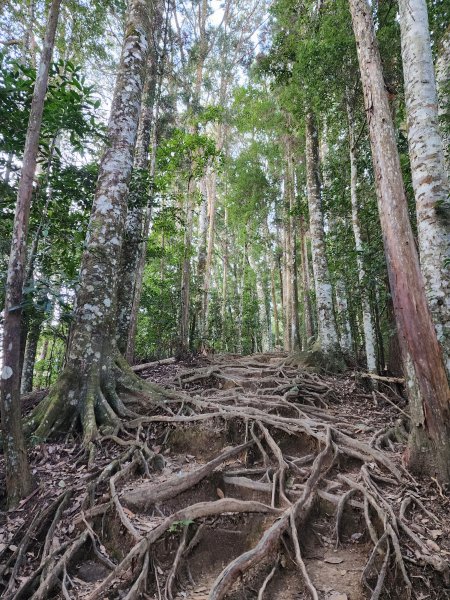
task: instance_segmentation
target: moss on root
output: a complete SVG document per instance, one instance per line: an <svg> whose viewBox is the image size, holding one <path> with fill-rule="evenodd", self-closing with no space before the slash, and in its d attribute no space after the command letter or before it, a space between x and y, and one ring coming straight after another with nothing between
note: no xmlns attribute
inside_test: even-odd
<svg viewBox="0 0 450 600"><path fill-rule="evenodd" d="M343 372L347 367L344 357L339 348L333 349L326 351L322 350L317 341L309 351L299 351L290 355L287 361L288 364L309 369L316 372L339 373Z"/></svg>
<svg viewBox="0 0 450 600"><path fill-rule="evenodd" d="M106 434L117 433L122 427L123 419L129 417L133 418L139 416L125 405L117 391L123 391L130 395L156 404L172 397L174 394L142 380L135 374L122 356L116 351L111 351L111 356L96 365L83 376L69 366L64 369L59 378L47 395L35 408L25 421L24 426L25 434L37 443L81 428L83 439L83 444L87 447L98 437L99 433Z"/></svg>

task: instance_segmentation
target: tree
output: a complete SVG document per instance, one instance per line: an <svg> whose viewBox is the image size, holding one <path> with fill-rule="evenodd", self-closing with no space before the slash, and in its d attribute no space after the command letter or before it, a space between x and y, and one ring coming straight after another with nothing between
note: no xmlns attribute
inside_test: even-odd
<svg viewBox="0 0 450 600"><path fill-rule="evenodd" d="M448 225L450 218L450 187L445 165L444 151L438 120L438 102L428 23L426 0L400 0L399 4L406 108L408 123L408 134L409 152L416 206L420 263L425 283L425 288L438 339L443 351L447 374L450 380L450 272L448 268L450 257L450 231Z"/></svg>
<svg viewBox="0 0 450 600"><path fill-rule="evenodd" d="M39 139L50 67L60 7L60 0L53 0L49 9L47 26L40 66L35 86L26 137L16 206L6 288L3 333L3 361L1 393L1 408L4 448L6 463L6 475L9 505L13 506L30 491L32 484L26 454L25 443L22 430L20 404L21 354L20 350L22 302L26 268L26 244L31 201L39 144Z"/></svg>
<svg viewBox="0 0 450 600"><path fill-rule="evenodd" d="M358 276L359 283L362 295L362 320L367 368L370 373L377 373L376 345L372 316L368 297L363 288L363 286L366 276L363 258L362 254L363 250L363 243L359 211L358 188L358 177L356 139L354 128L355 128L355 114L352 105L352 100L347 93L347 109L349 133L350 179L351 210L352 216L352 226L357 256Z"/></svg>
<svg viewBox="0 0 450 600"><path fill-rule="evenodd" d="M146 0L129 0L124 39L108 129L108 145L101 160L96 192L81 267L81 274L67 363L58 381L45 399L32 413L27 423L27 429L40 439L73 425L78 417L82 424L84 445L88 445L97 436L97 425L118 427L118 415L129 414L116 392L116 384L119 378L124 385L136 386L115 346L117 295L120 259L126 211L126 202L133 161L140 110L144 70L149 50L149 6Z"/></svg>
<svg viewBox="0 0 450 600"><path fill-rule="evenodd" d="M380 218L394 309L402 349L404 369L410 398L412 420L407 459L411 468L417 471L435 473L444 481L450 481L450 394L441 351L437 339L425 293L423 280L408 214L407 204L395 135L374 27L371 10L366 0L350 0L350 8L356 42L370 136Z"/></svg>
<svg viewBox="0 0 450 600"><path fill-rule="evenodd" d="M439 105L438 110L442 134L443 146L446 162L447 174L450 174L450 24L446 30L440 41L436 63L436 78L438 98Z"/></svg>
<svg viewBox="0 0 450 600"><path fill-rule="evenodd" d="M332 287L330 282L325 247L325 239L319 177L319 152L318 133L314 115L309 111L306 117L306 160L309 214L310 222L310 230L312 249L312 259L315 285L318 320L318 336L321 350L326 353L338 349L338 339L333 310L333 298Z"/></svg>
<svg viewBox="0 0 450 600"><path fill-rule="evenodd" d="M150 145L156 134L154 130L157 126L156 118L158 98L163 65L159 57L159 51L149 53L149 65L146 65L145 80L142 97L142 104L135 152L131 187L128 199L128 206L121 262L121 284L118 294L118 309L117 340L118 348L130 362L133 360L134 348L133 334L136 317L133 313L136 295L141 287L143 271L140 267L141 257L145 252L153 193L150 180L154 174L149 172L154 163L153 154L157 150ZM157 37L152 41L158 51L159 39L162 35L162 26L164 7L161 1L157 1L151 11L152 30ZM166 51L165 44L162 50L163 56Z"/></svg>

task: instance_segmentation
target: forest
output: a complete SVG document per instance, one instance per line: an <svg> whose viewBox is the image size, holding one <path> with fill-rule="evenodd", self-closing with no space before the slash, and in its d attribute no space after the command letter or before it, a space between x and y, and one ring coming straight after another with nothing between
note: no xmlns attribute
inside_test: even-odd
<svg viewBox="0 0 450 600"><path fill-rule="evenodd" d="M449 600L450 588L450 2L444 0L0 0L0 409L0 597L6 600Z"/></svg>

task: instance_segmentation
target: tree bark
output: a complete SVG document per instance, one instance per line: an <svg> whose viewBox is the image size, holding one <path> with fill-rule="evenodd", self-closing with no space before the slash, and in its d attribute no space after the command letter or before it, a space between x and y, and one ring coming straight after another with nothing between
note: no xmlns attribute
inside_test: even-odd
<svg viewBox="0 0 450 600"><path fill-rule="evenodd" d="M333 310L333 295L328 268L325 245L325 238L319 176L319 156L318 135L314 117L310 111L306 118L306 161L308 200L313 268L315 284L318 326L318 336L321 348L325 352L338 349L338 339Z"/></svg>
<svg viewBox="0 0 450 600"><path fill-rule="evenodd" d="M204 320L203 304L205 288L209 288L209 282L211 274L210 270L206 270L209 225L209 208L208 185L207 180L208 172L200 183L200 191L202 198L199 217L198 228L198 245L196 279L196 291L195 316L197 320L196 327L196 332L198 339L198 348L203 350L206 346L206 324Z"/></svg>
<svg viewBox="0 0 450 600"><path fill-rule="evenodd" d="M337 324L339 343L342 350L347 354L351 354L353 350L353 343L349 318L346 286L341 274L337 271L335 285L335 302L337 317ZM321 148L321 157L323 184L325 189L331 188L330 181L328 174L328 167L327 163L328 159L329 149L327 137L327 128L325 124L323 128ZM335 216L329 220L329 228L335 230L337 235L338 227L341 219Z"/></svg>
<svg viewBox="0 0 450 600"><path fill-rule="evenodd" d="M301 264L302 268L302 278L303 300L304 310L305 338L304 349L306 350L310 341L315 334L312 303L311 298L311 287L307 237L307 229L304 217L302 215L300 219L301 251L302 260Z"/></svg>
<svg viewBox="0 0 450 600"><path fill-rule="evenodd" d="M402 351L404 368L411 408L411 431L406 459L412 469L419 472L435 473L442 481L450 481L450 394L443 359L427 302L418 256L410 223L394 129L384 82L381 60L375 35L371 10L366 0L349 0L356 42L370 136L380 218L394 309Z"/></svg>
<svg viewBox="0 0 450 600"><path fill-rule="evenodd" d="M439 127L437 94L428 23L427 5L425 0L399 0L399 8L403 67L408 128L409 153L416 207L420 262L425 284L425 288L438 339L443 351L448 376L450 381L450 272L448 268L450 257L450 232L448 225L450 218L450 188L446 170L443 145Z"/></svg>
<svg viewBox="0 0 450 600"><path fill-rule="evenodd" d="M188 183L185 208L184 239L184 254L182 263L181 276L180 315L180 335L177 356L182 357L189 353L190 340L189 337L189 322L190 310L191 262L192 241L193 227L193 210L194 196L196 189L196 182L192 174Z"/></svg>
<svg viewBox="0 0 450 600"><path fill-rule="evenodd" d="M262 278L261 273L261 268L257 261L249 254L248 258L250 266L254 273L256 282L256 293L258 300L258 305L259 319L261 331L261 348L262 352L266 352L270 351L272 346L271 341L271 329L270 314L267 310L267 300Z"/></svg>
<svg viewBox="0 0 450 600"><path fill-rule="evenodd" d="M227 329L225 325L226 321L226 312L228 297L228 273L229 261L228 216L228 210L226 205L224 208L224 236L223 259L222 289L221 319L222 325L222 350L225 351L227 343Z"/></svg>
<svg viewBox="0 0 450 600"><path fill-rule="evenodd" d="M207 196L208 202L208 221L207 246L205 268L205 276L203 289L201 313L201 319L203 330L203 334L206 335L208 326L209 312L209 293L211 280L215 231L216 201L216 172L212 171L206 181Z"/></svg>
<svg viewBox="0 0 450 600"><path fill-rule="evenodd" d="M298 290L297 269L297 239L295 223L295 179L293 149L293 141L290 135L285 135L283 139L285 168L284 177L284 210L283 227L284 235L283 239L284 249L283 310L284 349L290 352L301 347L299 324Z"/></svg>
<svg viewBox="0 0 450 600"><path fill-rule="evenodd" d="M134 297L136 285L136 278L143 240L144 233L143 228L148 198L147 186L145 180L148 173L150 140L153 111L153 102L156 82L154 74L155 69L151 69L147 76L144 86L140 119L133 167L132 184L128 199L128 206L120 268L121 278L121 284L118 291L117 328L117 347L122 353L126 353Z"/></svg>
<svg viewBox="0 0 450 600"><path fill-rule="evenodd" d="M108 128L108 143L99 167L99 175L81 267L80 283L77 295L73 330L66 367L47 397L33 412L27 424L38 438L45 438L62 428L66 429L79 417L82 425L84 445L88 445L96 437L98 424L110 427L118 425L118 416L127 413L115 390L119 370L127 369L115 346L117 299L121 248L125 223L127 195L132 168L141 103L144 68L147 60L149 28L148 4L146 0L130 0L127 15L125 34Z"/></svg>
<svg viewBox="0 0 450 600"><path fill-rule="evenodd" d="M146 225L146 218L153 196L152 192L148 190L148 176L152 177L154 173L150 173L153 154L153 135L156 124L155 102L159 89L158 67L159 63L157 51L152 51L149 55L142 95L141 110L134 159L131 187L128 198L128 205L123 246L121 258L121 285L118 292L117 327L117 344L120 351L132 362L134 351L134 338L129 352L129 338L137 317L133 312L134 302L138 289L142 283L142 273L140 268L141 256L145 255L148 232ZM150 19L151 29L154 33L154 39L150 41L157 49L161 35L164 7L161 1L157 0L151 10Z"/></svg>
<svg viewBox="0 0 450 600"><path fill-rule="evenodd" d="M238 303L237 326L237 353L242 355L243 351L243 328L244 306L244 297L246 276L247 254L247 242L248 241L244 240L244 244L241 267L239 280L238 291Z"/></svg>
<svg viewBox="0 0 450 600"><path fill-rule="evenodd" d="M275 265L273 261L270 268L271 284L271 291L273 308L274 316L275 338L274 343L275 347L278 347L280 338L280 332L278 311L277 298L275 280Z"/></svg>
<svg viewBox="0 0 450 600"><path fill-rule="evenodd" d="M355 242L356 256L361 297L363 331L366 357L367 368L370 373L377 373L377 367L375 334L373 325L369 299L364 288L364 282L366 277L363 256L363 243L359 215L357 158L355 145L356 141L354 130L354 123L355 119L350 99L347 97L347 110L349 129L350 176L350 189L352 216L352 225L354 238Z"/></svg>
<svg viewBox="0 0 450 600"><path fill-rule="evenodd" d="M16 505L20 498L28 494L32 486L21 421L20 406L20 336L23 292L26 270L26 248L31 200L39 146L39 141L46 90L60 8L60 0L53 0L49 10L44 43L39 70L36 80L31 107L19 184L6 286L3 332L3 362L1 394L1 410L6 470L6 483L8 495L8 503L12 506Z"/></svg>
<svg viewBox="0 0 450 600"><path fill-rule="evenodd" d="M25 394L31 392L33 388L33 383L34 367L36 359L37 348L39 340L42 324L42 319L35 319L31 325L28 333L24 360L22 369L21 388L21 394Z"/></svg>
<svg viewBox="0 0 450 600"><path fill-rule="evenodd" d="M285 204L285 209L283 233L283 258L282 262L283 304L283 346L285 351L289 352L291 348L291 342L292 302L291 298L292 286L292 281L290 271L290 266L289 253L291 245L291 237L289 213Z"/></svg>
<svg viewBox="0 0 450 600"><path fill-rule="evenodd" d="M450 178L450 24L441 39L437 54L436 67L436 79L438 98L438 114L441 125L441 132L445 157L447 174Z"/></svg>

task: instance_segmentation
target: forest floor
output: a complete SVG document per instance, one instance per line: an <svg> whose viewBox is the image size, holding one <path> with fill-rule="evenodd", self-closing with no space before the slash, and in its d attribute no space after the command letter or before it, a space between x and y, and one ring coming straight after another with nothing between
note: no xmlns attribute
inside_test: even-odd
<svg viewBox="0 0 450 600"><path fill-rule="evenodd" d="M450 498L433 477L414 478L403 468L404 437L408 419L406 402L392 387L371 391L358 374L319 375L301 367L283 353L247 356L221 355L188 363L155 364L140 375L173 391L173 398L155 407L142 398L136 408L144 416L126 423L120 434L103 436L96 443L95 463L90 467L77 438L37 445L31 451L32 469L39 487L16 509L0 513L0 596L8 600L62 598L66 599L247 600L334 600L393 599L442 600L450 598ZM28 411L32 403L29 398L23 409Z"/></svg>

